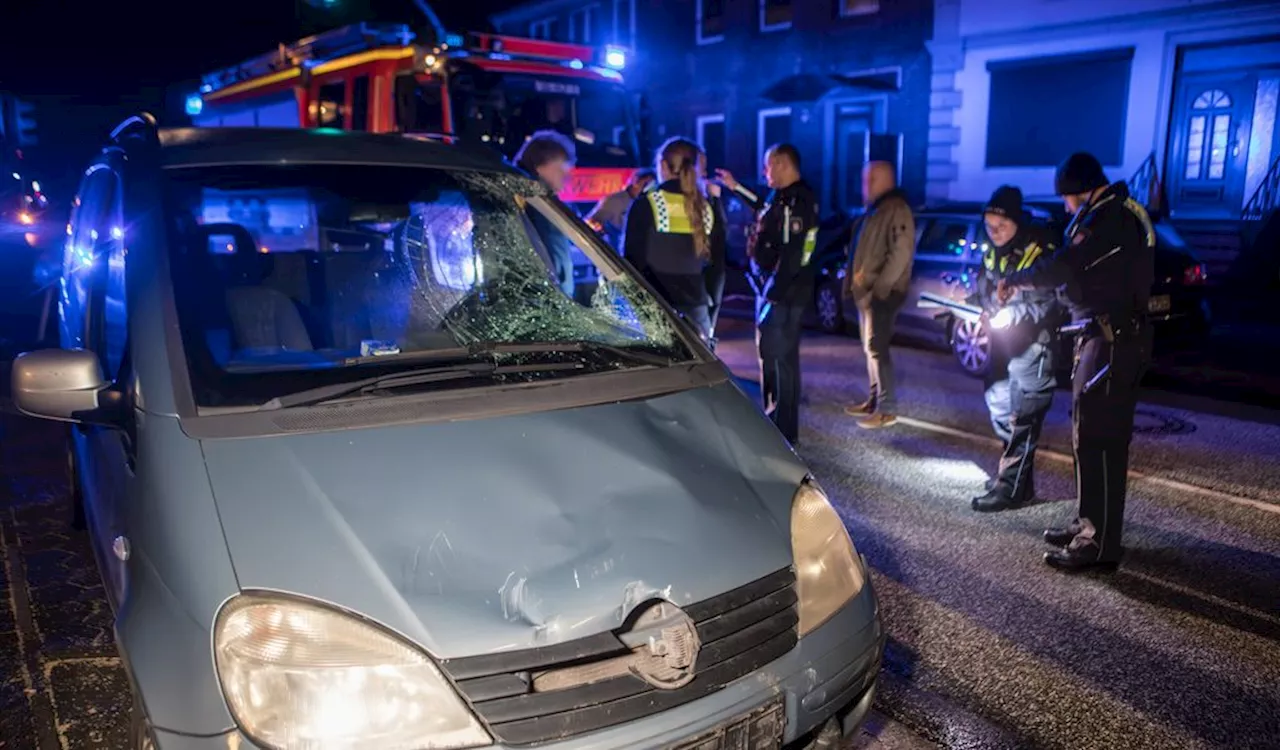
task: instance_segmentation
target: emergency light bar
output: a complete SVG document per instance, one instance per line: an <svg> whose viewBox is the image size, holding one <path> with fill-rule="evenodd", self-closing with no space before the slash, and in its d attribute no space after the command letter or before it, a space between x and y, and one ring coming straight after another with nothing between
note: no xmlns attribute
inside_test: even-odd
<svg viewBox="0 0 1280 750"><path fill-rule="evenodd" d="M616 70L624 69L626 62L626 50L620 46L610 45L601 50L592 46L486 33L472 33L468 47L469 51L483 54L504 55L514 58L536 59L566 63L578 70L585 64L598 64Z"/></svg>

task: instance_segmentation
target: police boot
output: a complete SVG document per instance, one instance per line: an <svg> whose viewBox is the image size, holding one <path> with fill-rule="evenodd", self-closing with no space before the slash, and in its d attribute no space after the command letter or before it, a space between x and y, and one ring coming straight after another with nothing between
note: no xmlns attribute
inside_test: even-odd
<svg viewBox="0 0 1280 750"><path fill-rule="evenodd" d="M1112 572L1119 566L1116 560L1102 560L1099 556L1100 548L1093 538L1079 534L1068 545L1059 550L1055 550L1045 553L1044 558L1045 563L1054 568L1068 572L1080 572L1092 570L1103 572Z"/></svg>
<svg viewBox="0 0 1280 750"><path fill-rule="evenodd" d="M1043 533L1044 541L1048 544L1055 547L1065 547L1070 544L1075 537L1080 533L1082 527L1079 521L1075 520L1066 526L1046 529Z"/></svg>
<svg viewBox="0 0 1280 750"><path fill-rule="evenodd" d="M1022 500L1014 497L1001 484L997 484L984 494L973 498L971 502L971 508L977 512L995 512L1017 508L1024 504Z"/></svg>

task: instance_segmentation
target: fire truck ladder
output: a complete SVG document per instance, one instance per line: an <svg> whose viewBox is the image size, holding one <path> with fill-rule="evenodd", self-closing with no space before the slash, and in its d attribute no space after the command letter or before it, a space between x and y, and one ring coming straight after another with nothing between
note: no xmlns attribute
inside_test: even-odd
<svg viewBox="0 0 1280 750"><path fill-rule="evenodd" d="M417 38L408 25L362 22L314 35L291 44L280 44L276 50L250 59L240 64L203 76L202 83L204 92L215 91L238 82L270 74L301 65L305 66L330 59L385 46L407 46Z"/></svg>

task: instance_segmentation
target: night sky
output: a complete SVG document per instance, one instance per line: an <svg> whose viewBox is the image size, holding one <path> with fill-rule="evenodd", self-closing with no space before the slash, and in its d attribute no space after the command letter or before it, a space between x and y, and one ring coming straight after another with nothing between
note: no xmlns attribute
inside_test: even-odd
<svg viewBox="0 0 1280 750"><path fill-rule="evenodd" d="M27 157L47 172L50 185L59 180L57 173L78 170L99 146L112 125L138 110L180 112L183 84L193 88L200 75L268 51L277 44L360 18L411 23L417 28L423 24L411 0L332 0L335 10L326 15L294 0L173 0L164 3L153 0L24 0L6 3L0 19L0 90L35 102L40 141ZM488 14L514 4L517 0L477 0L437 2L433 7L451 31L484 28Z"/></svg>

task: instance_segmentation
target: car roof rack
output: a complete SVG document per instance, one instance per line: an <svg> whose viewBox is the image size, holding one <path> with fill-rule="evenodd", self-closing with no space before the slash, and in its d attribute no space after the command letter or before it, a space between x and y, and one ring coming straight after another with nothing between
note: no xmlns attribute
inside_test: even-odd
<svg viewBox="0 0 1280 750"><path fill-rule="evenodd" d="M243 81L287 69L386 46L408 46L414 42L416 35L407 24L360 22L307 37L291 44L279 44L276 50L254 57L239 64L202 76L202 90L206 93Z"/></svg>

